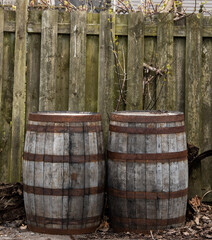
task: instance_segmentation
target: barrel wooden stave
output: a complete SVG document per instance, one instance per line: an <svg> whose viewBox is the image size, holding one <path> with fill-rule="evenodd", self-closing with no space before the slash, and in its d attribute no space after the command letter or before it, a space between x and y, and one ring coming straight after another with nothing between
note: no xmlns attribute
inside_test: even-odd
<svg viewBox="0 0 212 240"><path fill-rule="evenodd" d="M34 229L44 231L50 229L50 232L55 232L51 229L58 229L60 234L69 233L77 229L77 233L81 231L90 231L99 225L102 212L104 195L103 191L105 170L104 172L105 163L103 159L104 147L100 146L103 142L103 137L101 129L101 122L67 123L38 122L34 121L28 121L31 129L27 131L25 145L25 153L37 155L41 154L43 159L38 159L34 161L27 159L23 159L23 176L24 184L37 188L46 189L56 189L68 190L68 189L80 191L76 196L55 196L46 194L36 194L24 192L25 204L27 211L29 225ZM60 158L61 163L56 159L44 161L46 156L50 157L53 155ZM83 188L92 189L98 189L93 192L84 193ZM67 157L72 160L72 155L77 163L68 163ZM52 127L46 130L49 132L42 132L42 126ZM87 132L86 127L93 127L92 132ZM41 127L37 133L34 127L35 125ZM30 209L31 202L34 202L34 210ZM34 169L33 174L29 173L29 169ZM90 155L98 155L94 159ZM73 132L77 127L77 133ZM67 133L67 129L71 129L70 132ZM99 186L102 189L98 190Z"/></svg>
<svg viewBox="0 0 212 240"><path fill-rule="evenodd" d="M165 193L178 191L187 189L188 185L187 176L187 161L185 156L184 161L176 161L166 162L154 161L148 162L148 160L142 162L138 160L132 161L115 160L108 157L108 184L109 188L117 189L126 193L125 198L121 198L109 193L109 203L111 210L112 224L116 230L131 230L135 231L153 229L182 225L184 220L182 216L185 216L186 204L187 196L179 197L167 199L144 199L137 199L139 198L130 199L127 195L128 192L151 192L155 193L160 192ZM134 154L153 153L173 153L186 150L186 139L185 132L166 134L136 134L110 131L109 136L109 146L108 148L109 152ZM184 121L161 123L145 123L121 122L111 121L109 125L128 128L169 128L184 126ZM176 219L181 217L175 225L173 218ZM117 206L117 201L120 206Z"/></svg>

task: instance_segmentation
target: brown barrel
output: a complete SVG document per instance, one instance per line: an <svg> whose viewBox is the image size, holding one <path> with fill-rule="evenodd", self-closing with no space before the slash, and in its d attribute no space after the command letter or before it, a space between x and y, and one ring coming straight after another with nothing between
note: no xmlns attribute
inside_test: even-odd
<svg viewBox="0 0 212 240"><path fill-rule="evenodd" d="M141 232L147 230L163 229L183 225L185 221L188 185L188 172L187 149L184 119L183 113L175 112L149 112L141 111L139 112L120 112L112 113L110 119L110 126L108 150L108 186L109 204L112 227L115 231L122 231Z"/></svg>
<svg viewBox="0 0 212 240"><path fill-rule="evenodd" d="M102 127L100 114L90 113L55 112L30 113L26 134L23 161L23 171L24 199L28 225L29 229L36 232L55 234L77 234L93 232L99 226L102 214L104 197L104 190L105 168Z"/></svg>

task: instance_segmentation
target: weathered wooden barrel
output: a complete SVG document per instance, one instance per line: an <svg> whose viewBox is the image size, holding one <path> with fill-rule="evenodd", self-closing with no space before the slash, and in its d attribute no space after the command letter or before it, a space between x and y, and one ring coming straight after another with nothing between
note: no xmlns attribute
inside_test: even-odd
<svg viewBox="0 0 212 240"><path fill-rule="evenodd" d="M99 226L102 215L104 196L105 166L104 155L103 135L100 114L90 113L54 112L30 113L26 134L23 161L23 171L24 199L28 225L29 229L36 232L55 234L77 234L93 232Z"/></svg>
<svg viewBox="0 0 212 240"><path fill-rule="evenodd" d="M112 113L110 119L108 151L108 188L110 215L113 229L118 232L122 231L141 232L147 230L161 229L183 225L185 221L188 185L188 174L187 149L184 119L183 113L175 112L149 112L142 111L138 112L120 112Z"/></svg>

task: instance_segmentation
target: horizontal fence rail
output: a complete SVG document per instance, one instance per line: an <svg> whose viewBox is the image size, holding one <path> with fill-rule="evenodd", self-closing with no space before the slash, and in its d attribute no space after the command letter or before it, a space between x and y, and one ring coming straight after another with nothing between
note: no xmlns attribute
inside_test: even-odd
<svg viewBox="0 0 212 240"><path fill-rule="evenodd" d="M120 101L119 110L130 110L153 109L180 111L185 113L186 128L188 141L200 147L201 152L211 148L212 136L212 125L211 121L212 111L212 17L194 14L175 22L173 14L164 13L149 17L144 17L141 12L122 15L117 15L104 12L97 14L82 12L69 12L54 10L43 10L31 9L27 11L27 1L19 1L16 12L0 8L0 145L0 182L13 182L21 180L21 169L25 129L29 113L39 111L89 111L102 113L103 119L103 127L106 141L109 124L109 114L116 108L120 93L120 84L116 72L117 59L114 58L114 43L117 50L119 60L127 75L125 90L126 102ZM211 189L212 181L212 165L208 158L195 170L190 178L190 196L202 194ZM148 93L145 94L143 80L148 74L143 66L168 70L167 78L157 78L148 85ZM111 41L116 38L116 42Z"/></svg>

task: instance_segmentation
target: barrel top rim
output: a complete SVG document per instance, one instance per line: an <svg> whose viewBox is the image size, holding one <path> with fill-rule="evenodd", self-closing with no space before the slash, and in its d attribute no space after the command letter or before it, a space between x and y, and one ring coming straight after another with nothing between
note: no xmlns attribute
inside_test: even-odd
<svg viewBox="0 0 212 240"><path fill-rule="evenodd" d="M153 117L158 116L172 116L181 115L185 114L183 112L173 111L116 111L118 112L114 112L110 113L113 115L128 116L149 116Z"/></svg>
<svg viewBox="0 0 212 240"><path fill-rule="evenodd" d="M29 114L29 120L33 121L50 122L77 122L101 121L101 117L100 113L89 112L65 111L43 111L39 112L33 112Z"/></svg>
<svg viewBox="0 0 212 240"><path fill-rule="evenodd" d="M175 122L180 121L184 121L184 114L183 112L171 111L118 111L116 112L112 112L110 116L110 120L114 121L123 122L133 122L138 123L136 122L145 123L149 123L147 122L156 123Z"/></svg>

